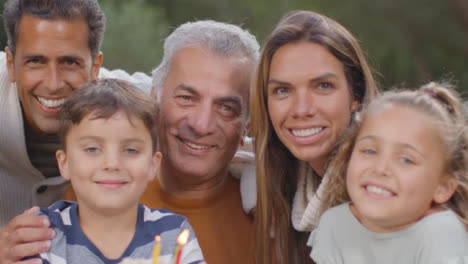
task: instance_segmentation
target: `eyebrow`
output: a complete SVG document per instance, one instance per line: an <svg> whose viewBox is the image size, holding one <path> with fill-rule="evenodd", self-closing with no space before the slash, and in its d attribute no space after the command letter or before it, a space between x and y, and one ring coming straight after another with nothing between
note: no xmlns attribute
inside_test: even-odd
<svg viewBox="0 0 468 264"><path fill-rule="evenodd" d="M199 92L193 87L189 85L187 85L183 83L182 83L178 85L177 84L176 89L178 89L183 90L190 93L191 94L196 96L200 96Z"/></svg>
<svg viewBox="0 0 468 264"><path fill-rule="evenodd" d="M215 102L229 102L240 105L242 103L242 99L240 96L234 95L232 96L225 96L219 97L215 99ZM183 83L181 84L180 84L175 88L180 89L186 91L198 97L200 97L200 93L193 87L189 85Z"/></svg>
<svg viewBox="0 0 468 264"><path fill-rule="evenodd" d="M231 103L241 105L242 101L241 97L239 96L225 96L217 98L216 99L215 101L218 102Z"/></svg>
<svg viewBox="0 0 468 264"><path fill-rule="evenodd" d="M58 57L60 61L61 60L71 60L84 61L84 60L81 56L67 55L63 55L65 56L60 56Z"/></svg>
<svg viewBox="0 0 468 264"><path fill-rule="evenodd" d="M411 149L412 150L416 152L422 156L422 157L426 158L426 155L422 152L413 146L409 144L400 142L395 143L405 148ZM356 140L356 143L367 139L368 140L378 140L378 137L372 135L368 135L366 136L365 136Z"/></svg>
<svg viewBox="0 0 468 264"><path fill-rule="evenodd" d="M97 141L103 141L104 138L103 137L93 136L85 135L87 136L83 136L79 138L78 137L78 141L81 141L79 142L84 141L90 140Z"/></svg>
<svg viewBox="0 0 468 264"><path fill-rule="evenodd" d="M43 55L39 54L27 54L23 56L22 57L23 60L38 59L44 59L48 60L49 58ZM69 55L65 55L63 56L59 56L58 59L61 60L69 60L84 61L84 59L80 56Z"/></svg>
<svg viewBox="0 0 468 264"><path fill-rule="evenodd" d="M22 58L23 60L38 59L45 59L46 57L42 55L36 54L25 54L27 55L23 55Z"/></svg>
<svg viewBox="0 0 468 264"><path fill-rule="evenodd" d="M281 81L274 79L269 79L267 83L268 85L271 84L275 84L286 85L290 85L288 84L290 83Z"/></svg>
<svg viewBox="0 0 468 264"><path fill-rule="evenodd" d="M335 74L330 72L323 74L314 78L308 80L309 83L313 83L326 79L333 78L337 78L339 77ZM274 79L275 78L271 78L268 80L268 84L272 84L273 83L283 85L290 85L290 83Z"/></svg>

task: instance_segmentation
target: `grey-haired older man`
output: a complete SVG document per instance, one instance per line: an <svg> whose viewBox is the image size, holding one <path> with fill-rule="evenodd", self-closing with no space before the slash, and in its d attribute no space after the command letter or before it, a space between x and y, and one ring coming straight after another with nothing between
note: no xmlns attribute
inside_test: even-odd
<svg viewBox="0 0 468 264"><path fill-rule="evenodd" d="M238 163L231 162L246 133L249 116L249 84L259 53L259 46L254 36L237 26L213 21L198 21L181 25L166 39L164 46L164 56L161 63L153 72L153 87L152 94L160 101L159 140L159 148L163 155L160 172L156 180L149 185L141 201L151 207L168 209L186 216L194 228L207 263L252 263L254 259L253 242L253 218L244 212L241 197L241 187L239 181L231 176L236 173ZM249 197L253 192L245 191L242 196L245 208L255 203L255 197ZM245 174L250 172L247 166L240 170ZM256 186L244 186L248 189Z"/></svg>

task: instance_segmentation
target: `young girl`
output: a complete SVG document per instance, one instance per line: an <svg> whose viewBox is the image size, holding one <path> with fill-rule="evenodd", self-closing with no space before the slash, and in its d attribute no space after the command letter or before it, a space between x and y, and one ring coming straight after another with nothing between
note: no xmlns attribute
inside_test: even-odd
<svg viewBox="0 0 468 264"><path fill-rule="evenodd" d="M317 264L346 263L468 263L468 135L460 101L456 94L448 87L440 84L431 83L416 91L385 92L364 110L360 127L352 127L340 150L331 165L330 180L324 199L323 209L342 203L326 211L323 215L317 228L312 232L308 244L313 247L310 256Z"/></svg>

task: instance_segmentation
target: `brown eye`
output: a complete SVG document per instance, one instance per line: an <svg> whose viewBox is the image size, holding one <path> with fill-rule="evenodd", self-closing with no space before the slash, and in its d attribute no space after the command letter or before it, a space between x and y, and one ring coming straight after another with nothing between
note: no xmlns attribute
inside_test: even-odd
<svg viewBox="0 0 468 264"><path fill-rule="evenodd" d="M280 86L278 87L276 87L273 91L274 94L284 94L289 92L289 88L288 87Z"/></svg>
<svg viewBox="0 0 468 264"><path fill-rule="evenodd" d="M321 82L320 84L319 82L318 89L322 90L326 90L334 88L333 87L333 85L329 82Z"/></svg>

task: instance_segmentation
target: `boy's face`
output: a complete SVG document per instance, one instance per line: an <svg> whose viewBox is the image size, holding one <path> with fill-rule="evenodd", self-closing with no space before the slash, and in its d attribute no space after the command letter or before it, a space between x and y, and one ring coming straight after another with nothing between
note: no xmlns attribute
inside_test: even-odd
<svg viewBox="0 0 468 264"><path fill-rule="evenodd" d="M128 117L124 112L118 112L107 119L94 119L94 113L87 114L79 124L71 126L65 139L65 151L59 150L56 154L61 174L65 179L70 180L80 206L80 211L85 210L107 215L120 214L137 206L140 197L144 191L148 182L152 180L159 167L161 156L159 152L153 154L152 147L152 139L149 131L140 118Z"/></svg>

